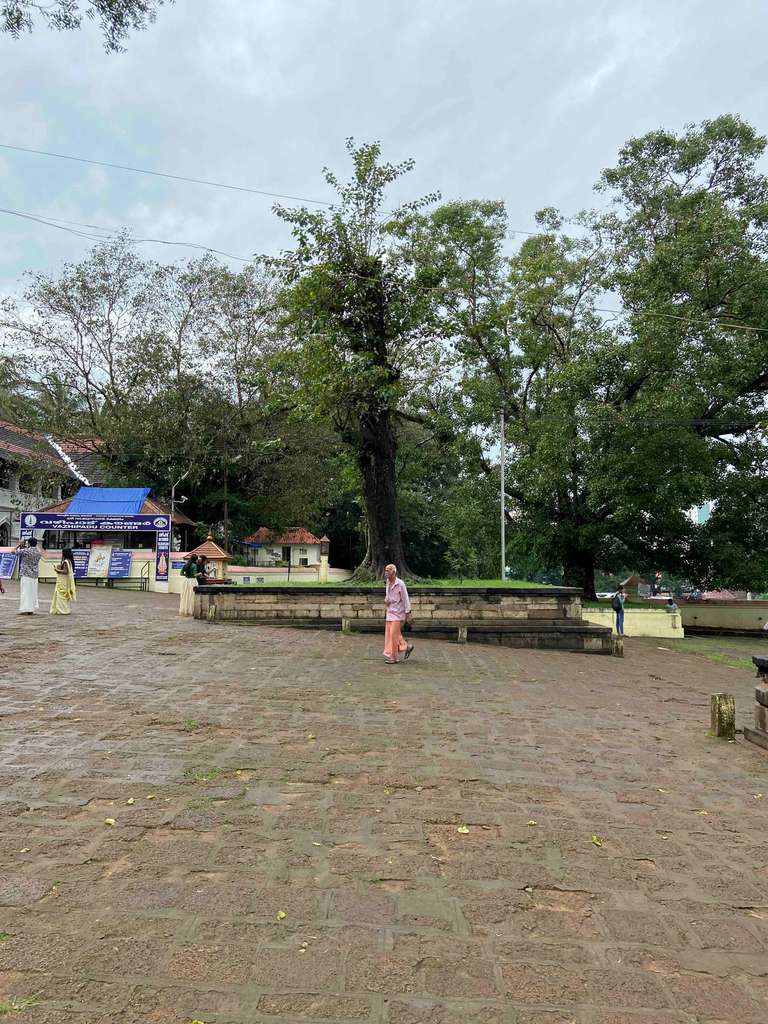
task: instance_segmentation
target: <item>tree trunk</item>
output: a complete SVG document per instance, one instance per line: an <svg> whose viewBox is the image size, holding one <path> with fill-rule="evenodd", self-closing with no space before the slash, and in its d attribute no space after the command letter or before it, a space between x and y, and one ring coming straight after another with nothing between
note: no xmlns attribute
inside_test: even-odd
<svg viewBox="0 0 768 1024"><path fill-rule="evenodd" d="M400 577L411 576L405 557L402 541L395 470L395 461L398 444L388 411L378 411L363 414L360 418L360 431L357 456L361 472L368 527L368 546L364 560L355 571L353 578L359 580L382 579L385 565L396 564Z"/></svg>
<svg viewBox="0 0 768 1024"><path fill-rule="evenodd" d="M567 586L580 587L583 592L583 598L589 600L595 600L596 596L594 575L595 571L594 552L588 551L570 551L563 558L563 584Z"/></svg>

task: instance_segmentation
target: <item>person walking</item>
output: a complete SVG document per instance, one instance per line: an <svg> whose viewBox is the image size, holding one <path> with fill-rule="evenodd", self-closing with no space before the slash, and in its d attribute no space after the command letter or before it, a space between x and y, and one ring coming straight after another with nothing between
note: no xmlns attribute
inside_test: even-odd
<svg viewBox="0 0 768 1024"><path fill-rule="evenodd" d="M624 605L626 598L625 592L623 586L619 586L616 592L612 595L611 602L612 609L615 613L615 624L616 632L620 637L624 637Z"/></svg>
<svg viewBox="0 0 768 1024"><path fill-rule="evenodd" d="M19 557L20 599L19 614L28 615L34 614L39 608L38 590L39 584L39 566L42 556L42 552L38 550L36 538L32 537L27 541L22 541L15 550Z"/></svg>
<svg viewBox="0 0 768 1024"><path fill-rule="evenodd" d="M74 574L74 561L72 549L67 547L62 550L61 562L54 566L54 570L57 574L56 583L49 611L50 615L69 615L71 611L71 603L76 600L76 588Z"/></svg>
<svg viewBox="0 0 768 1024"><path fill-rule="evenodd" d="M194 587L200 575L200 567L198 563L198 557L193 554L186 559L181 571L182 580L179 609L178 615L186 617L191 617L194 613Z"/></svg>
<svg viewBox="0 0 768 1024"><path fill-rule="evenodd" d="M407 643L402 634L402 623L411 619L411 604L405 583L397 575L397 568L393 563L385 567L386 590L385 601L386 606L384 656L386 664L397 664L402 654L402 660L408 660L415 647Z"/></svg>

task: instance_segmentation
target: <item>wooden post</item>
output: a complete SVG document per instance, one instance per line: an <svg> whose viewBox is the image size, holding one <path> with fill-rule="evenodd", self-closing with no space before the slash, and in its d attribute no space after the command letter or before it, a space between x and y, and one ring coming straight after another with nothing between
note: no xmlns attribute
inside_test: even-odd
<svg viewBox="0 0 768 1024"><path fill-rule="evenodd" d="M460 625L457 628L457 644L467 644L467 627Z"/></svg>
<svg viewBox="0 0 768 1024"><path fill-rule="evenodd" d="M615 636L611 638L612 642L611 653L613 657L624 658L624 645L622 637Z"/></svg>
<svg viewBox="0 0 768 1024"><path fill-rule="evenodd" d="M711 732L715 736L731 740L735 740L735 699L733 695L725 693L711 694Z"/></svg>

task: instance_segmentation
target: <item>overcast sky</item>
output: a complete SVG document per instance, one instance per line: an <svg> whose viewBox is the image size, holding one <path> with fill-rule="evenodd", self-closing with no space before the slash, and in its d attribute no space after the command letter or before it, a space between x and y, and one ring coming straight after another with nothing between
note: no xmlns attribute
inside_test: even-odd
<svg viewBox="0 0 768 1024"><path fill-rule="evenodd" d="M416 158L416 169L405 181L401 198L440 189L444 198L502 198L507 204L511 228L532 229L535 210L553 204L568 213L606 202L591 189L624 140L661 126L679 131L684 124L732 111L768 131L768 85L764 68L768 45L768 9L762 0L359 0L176 0L147 31L130 37L126 53L106 55L95 26L72 34L39 29L17 40L0 35L1 142L312 198L329 198L320 171L325 164L346 175L345 136L381 141L387 159ZM288 241L268 198L0 150L0 206L30 214L134 230L136 235L197 242L236 254L277 253ZM54 271L64 261L82 258L92 242L0 213L0 291L15 290L25 270ZM141 252L168 261L190 255L183 249L144 244Z"/></svg>

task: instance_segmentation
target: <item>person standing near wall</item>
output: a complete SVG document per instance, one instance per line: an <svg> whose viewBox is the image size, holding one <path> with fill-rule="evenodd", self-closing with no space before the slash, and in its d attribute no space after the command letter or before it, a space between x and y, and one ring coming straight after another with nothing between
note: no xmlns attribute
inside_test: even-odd
<svg viewBox="0 0 768 1024"><path fill-rule="evenodd" d="M37 541L34 537L20 543L15 550L19 557L20 599L19 614L28 615L34 614L39 608L38 590L39 584L39 565L43 553L37 548Z"/></svg>
<svg viewBox="0 0 768 1024"><path fill-rule="evenodd" d="M194 554L187 557L181 570L182 579L179 610L178 615L186 617L191 617L194 613L194 588L201 572L198 563L198 557Z"/></svg>
<svg viewBox="0 0 768 1024"><path fill-rule="evenodd" d="M414 650L414 646L406 642L402 634L402 623L411 619L411 605L407 589L404 582L397 577L397 569L393 563L385 567L386 590L385 599L386 614L385 629L384 658L387 664L397 664L402 654L402 660L407 660Z"/></svg>
<svg viewBox="0 0 768 1024"><path fill-rule="evenodd" d="M76 588L74 574L74 559L72 549L67 547L62 550L61 562L54 566L57 578L49 611L51 615L69 615L71 611L71 603L76 600Z"/></svg>
<svg viewBox="0 0 768 1024"><path fill-rule="evenodd" d="M614 593L611 599L611 604L612 608L615 613L615 626L618 636L624 637L624 605L626 598L623 586L619 586L618 590Z"/></svg>

